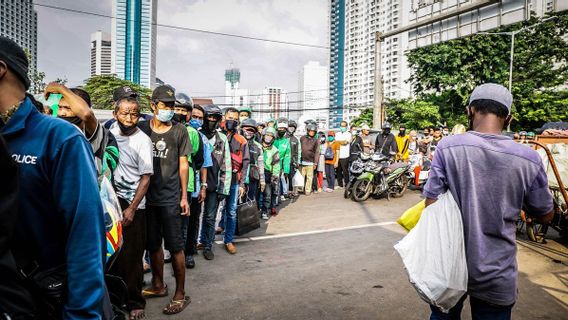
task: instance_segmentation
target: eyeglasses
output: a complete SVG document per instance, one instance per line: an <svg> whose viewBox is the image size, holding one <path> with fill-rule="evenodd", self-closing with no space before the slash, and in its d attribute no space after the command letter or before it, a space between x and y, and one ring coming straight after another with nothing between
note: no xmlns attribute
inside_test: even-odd
<svg viewBox="0 0 568 320"><path fill-rule="evenodd" d="M130 113L122 112L117 113L118 116L124 118L130 117L131 119L138 118L140 117L140 113L136 112Z"/></svg>

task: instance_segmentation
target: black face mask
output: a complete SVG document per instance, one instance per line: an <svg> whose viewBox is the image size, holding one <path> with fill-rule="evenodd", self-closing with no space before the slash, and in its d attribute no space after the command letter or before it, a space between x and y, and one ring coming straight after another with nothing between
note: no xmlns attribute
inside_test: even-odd
<svg viewBox="0 0 568 320"><path fill-rule="evenodd" d="M75 116L67 117L62 116L58 116L58 118L62 119L71 123L77 126L79 126L82 122L82 121L79 117Z"/></svg>
<svg viewBox="0 0 568 320"><path fill-rule="evenodd" d="M278 130L277 133L279 137L284 137L286 133L286 131L284 130Z"/></svg>
<svg viewBox="0 0 568 320"><path fill-rule="evenodd" d="M225 120L225 129L229 132L235 132L238 126L238 121L234 120Z"/></svg>
<svg viewBox="0 0 568 320"><path fill-rule="evenodd" d="M404 136L405 134L405 130L399 130L399 136Z"/></svg>
<svg viewBox="0 0 568 320"><path fill-rule="evenodd" d="M117 123L121 132L125 135L128 136L132 135L136 130L137 126L136 125L126 126L119 121L117 121Z"/></svg>
<svg viewBox="0 0 568 320"><path fill-rule="evenodd" d="M173 120L179 123L184 124L186 123L186 115L175 113L172 119Z"/></svg>
<svg viewBox="0 0 568 320"><path fill-rule="evenodd" d="M218 124L218 121L212 121L206 120L202 129L210 133L214 133L217 128Z"/></svg>
<svg viewBox="0 0 568 320"><path fill-rule="evenodd" d="M391 129L384 129L382 133L384 135L389 135L391 131Z"/></svg>

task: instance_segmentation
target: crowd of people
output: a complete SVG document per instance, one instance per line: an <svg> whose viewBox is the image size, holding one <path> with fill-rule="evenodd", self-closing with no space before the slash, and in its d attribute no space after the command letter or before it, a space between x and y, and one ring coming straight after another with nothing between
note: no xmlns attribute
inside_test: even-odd
<svg viewBox="0 0 568 320"><path fill-rule="evenodd" d="M365 123L359 128L342 121L338 131L321 132L314 121L305 122L306 134L296 137L297 122L283 118L272 119L264 123L255 121L251 109L221 108L215 104L200 105L176 95L174 87L163 85L152 91L150 118L143 117L138 93L129 87L115 88L113 96L114 119L103 124L95 117L88 92L78 88L69 88L57 83L48 84L43 95L47 101L51 95L60 95L55 112L29 95L28 60L23 50L11 40L0 36L0 184L0 297L0 318L12 319L59 318L109 319L112 312L105 277L106 273L122 278L128 289L127 307L130 319L144 319L146 299L171 296L164 279L165 252L169 253L175 279L175 288L170 300L163 310L163 314L178 314L192 302L185 289L185 271L195 267L195 256L200 250L205 260L214 260L215 234L222 234L225 251L231 254L238 253L234 238L237 225L237 207L242 201L256 201L262 220L278 214L279 204L302 194L306 196L345 187L349 180L349 164L362 153L379 152L403 161L416 154L430 157L446 136L465 132L464 126L429 128L419 133L401 125L395 136L387 122L375 137ZM123 244L120 253L108 269L103 205L98 189L105 179L111 181L122 211ZM471 179L464 177L454 153L447 152L439 156L424 193L430 205L441 192ZM488 123L493 125L491 133L502 130L511 105L509 101L487 110L483 101L469 108L473 128L482 133ZM511 195L511 206L522 201L522 190L533 190L528 201L539 216L549 211L550 204L542 180L538 186L526 175L518 183L527 187ZM535 162L522 162L517 154L528 152L502 142L510 151L511 158L542 176L542 168ZM491 135L467 137L488 151L493 147L483 139L498 139ZM145 251L152 275L150 285L143 288ZM502 305L514 304L514 286L499 298ZM442 149L447 150L462 140L449 138ZM514 241L506 237L508 253L514 251ZM483 258L469 262L482 271ZM461 201L477 202L462 195ZM506 211L513 216L517 207ZM475 226L468 232L477 232Z"/></svg>

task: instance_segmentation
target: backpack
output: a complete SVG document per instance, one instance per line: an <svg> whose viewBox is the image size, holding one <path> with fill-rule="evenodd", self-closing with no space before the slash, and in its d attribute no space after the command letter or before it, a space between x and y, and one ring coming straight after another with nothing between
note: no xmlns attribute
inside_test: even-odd
<svg viewBox="0 0 568 320"><path fill-rule="evenodd" d="M327 160L333 160L334 158L334 153L331 146L328 146L326 150L324 156L326 161Z"/></svg>

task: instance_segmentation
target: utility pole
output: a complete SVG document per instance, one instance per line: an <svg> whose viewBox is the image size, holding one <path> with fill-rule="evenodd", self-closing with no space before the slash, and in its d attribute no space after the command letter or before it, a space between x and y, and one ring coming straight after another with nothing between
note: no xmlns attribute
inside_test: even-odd
<svg viewBox="0 0 568 320"><path fill-rule="evenodd" d="M374 89L374 95L373 118L373 129L381 129L383 122L383 85L381 67L381 62L382 58L381 54L382 32L375 32L375 66Z"/></svg>

